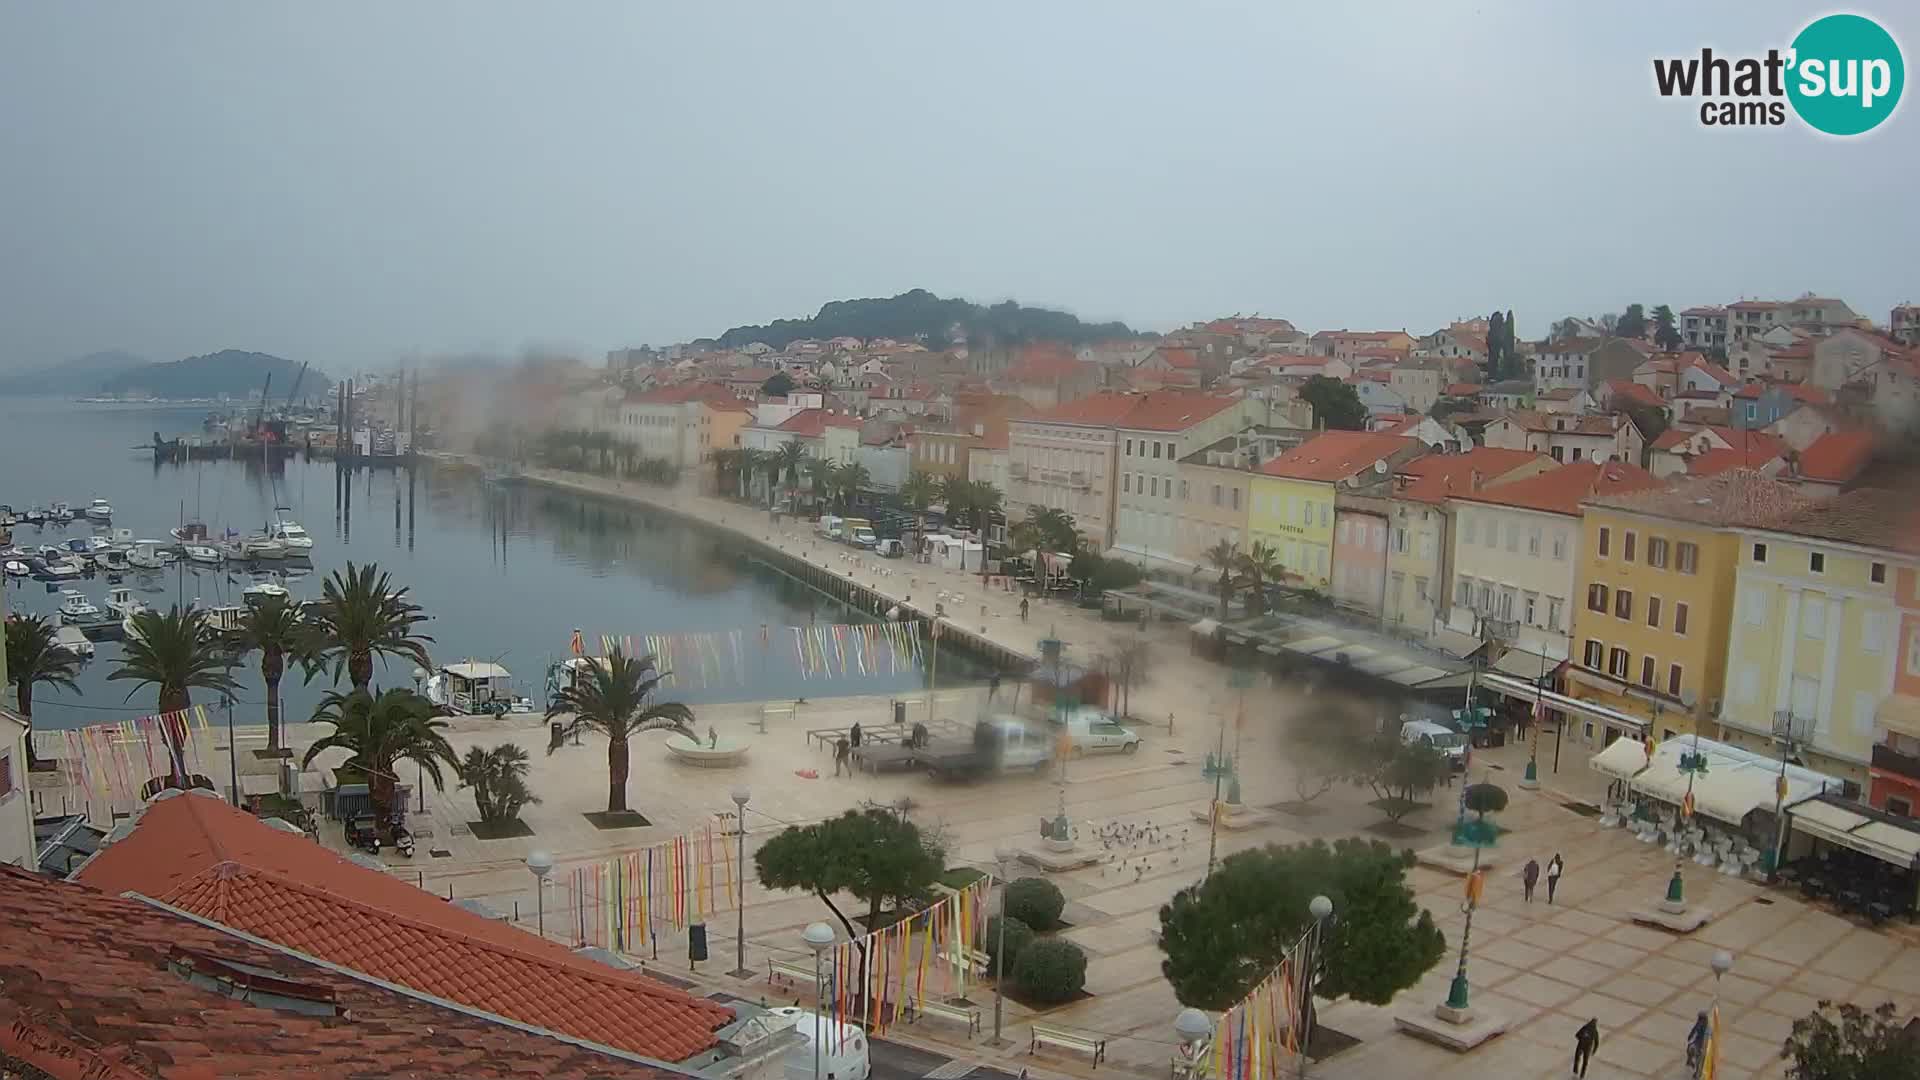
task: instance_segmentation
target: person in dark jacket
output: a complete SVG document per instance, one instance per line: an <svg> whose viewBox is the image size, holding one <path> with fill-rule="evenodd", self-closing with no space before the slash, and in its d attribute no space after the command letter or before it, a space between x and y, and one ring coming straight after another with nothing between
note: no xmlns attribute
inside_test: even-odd
<svg viewBox="0 0 1920 1080"><path fill-rule="evenodd" d="M1582 1078L1586 1076L1589 1062L1597 1047L1600 1040L1597 1018L1591 1018L1576 1031L1572 1072L1574 1076Z"/></svg>
<svg viewBox="0 0 1920 1080"><path fill-rule="evenodd" d="M1553 904L1557 886L1564 868L1564 863L1560 854L1555 852L1546 869L1547 895L1547 903Z"/></svg>
<svg viewBox="0 0 1920 1080"><path fill-rule="evenodd" d="M1537 860L1529 859L1522 871L1522 875L1524 900L1530 903L1533 899L1535 890L1540 874L1540 867Z"/></svg>

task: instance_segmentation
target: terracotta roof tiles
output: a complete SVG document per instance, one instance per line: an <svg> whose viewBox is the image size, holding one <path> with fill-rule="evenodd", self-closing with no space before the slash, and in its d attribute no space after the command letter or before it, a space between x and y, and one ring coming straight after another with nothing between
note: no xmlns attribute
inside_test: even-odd
<svg viewBox="0 0 1920 1080"><path fill-rule="evenodd" d="M1567 515L1578 515L1583 501L1595 496L1618 492L1660 488L1661 481L1645 470L1627 463L1582 461L1567 464L1540 474L1470 494L1454 495L1459 499Z"/></svg>
<svg viewBox="0 0 1920 1080"><path fill-rule="evenodd" d="M1478 473L1482 488L1492 485L1508 474L1531 463L1550 460L1544 455L1528 451L1486 447L1477 447L1468 452L1456 454L1429 454L1405 463L1395 471L1410 481L1398 494L1402 497L1422 502L1439 503L1456 494L1466 494L1476 490L1473 478Z"/></svg>
<svg viewBox="0 0 1920 1080"><path fill-rule="evenodd" d="M1705 477L1684 480L1670 488L1595 494L1587 504L1711 526L1766 526L1810 508L1812 501L1792 485L1766 477L1756 470L1740 468Z"/></svg>
<svg viewBox="0 0 1920 1080"><path fill-rule="evenodd" d="M1850 481L1862 471L1872 458L1874 450L1873 433L1857 430L1833 432L1821 436L1803 450L1798 463L1799 476L1809 480L1840 484Z"/></svg>
<svg viewBox="0 0 1920 1080"><path fill-rule="evenodd" d="M1269 460L1258 470L1265 475L1289 479L1332 482L1345 480L1418 443L1414 439L1401 436L1369 432L1345 431L1326 431L1320 435Z"/></svg>
<svg viewBox="0 0 1920 1080"><path fill-rule="evenodd" d="M6 867L0 869L0 916L12 932L0 936L0 1056L52 1076L166 1077L170 1080L272 1080L295 1075L314 1078L449 1077L573 1080L618 1075L666 1080L687 1074L631 1060L596 1045L582 1045L395 991L248 941L141 901L113 896ZM256 980L254 987L281 992L280 1007L271 999L247 1001L190 981L183 969Z"/></svg>

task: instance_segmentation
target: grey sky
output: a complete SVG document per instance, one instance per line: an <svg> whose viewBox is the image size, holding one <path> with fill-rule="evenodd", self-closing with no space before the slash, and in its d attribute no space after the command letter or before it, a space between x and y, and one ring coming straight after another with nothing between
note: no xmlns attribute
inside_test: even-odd
<svg viewBox="0 0 1920 1080"><path fill-rule="evenodd" d="M919 287L989 302L1009 296L1157 329L1234 311L1285 316L1304 326L1429 328L1453 316L1512 306L1530 335L1560 314L1821 290L1883 321L1890 303L1920 297L1914 252L1920 249L1920 117L1912 100L1876 134L1846 143L1787 128L1703 130L1692 106L1653 95L1650 57L1784 45L1821 4L1595 4L795 3L6 3L0 32L0 366L35 364L116 346L161 360L226 347L264 350L345 372L419 352L663 342L812 310L825 300ZM1885 4L1873 13L1919 61L1920 12Z"/></svg>

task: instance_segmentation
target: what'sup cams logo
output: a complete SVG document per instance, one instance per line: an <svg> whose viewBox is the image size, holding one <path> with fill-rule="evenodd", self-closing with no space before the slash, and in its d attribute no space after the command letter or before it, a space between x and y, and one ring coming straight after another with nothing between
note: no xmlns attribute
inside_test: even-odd
<svg viewBox="0 0 1920 1080"><path fill-rule="evenodd" d="M1897 42L1875 21L1855 14L1834 14L1815 20L1800 31L1786 50L1769 49L1763 57L1723 57L1704 47L1697 57L1657 58L1653 61L1655 84L1661 97L1699 99L1698 115L1702 125L1711 127L1780 126L1787 122L1788 108L1812 129L1833 136L1856 136L1875 129L1896 110L1904 85L1904 62Z"/></svg>

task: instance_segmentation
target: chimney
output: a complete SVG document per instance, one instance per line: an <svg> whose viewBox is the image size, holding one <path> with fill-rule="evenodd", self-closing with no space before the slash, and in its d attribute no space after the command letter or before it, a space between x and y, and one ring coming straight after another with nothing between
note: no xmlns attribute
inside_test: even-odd
<svg viewBox="0 0 1920 1080"><path fill-rule="evenodd" d="M1469 491L1476 492L1481 489L1483 481L1483 474L1477 469L1471 469L1469 477Z"/></svg>

